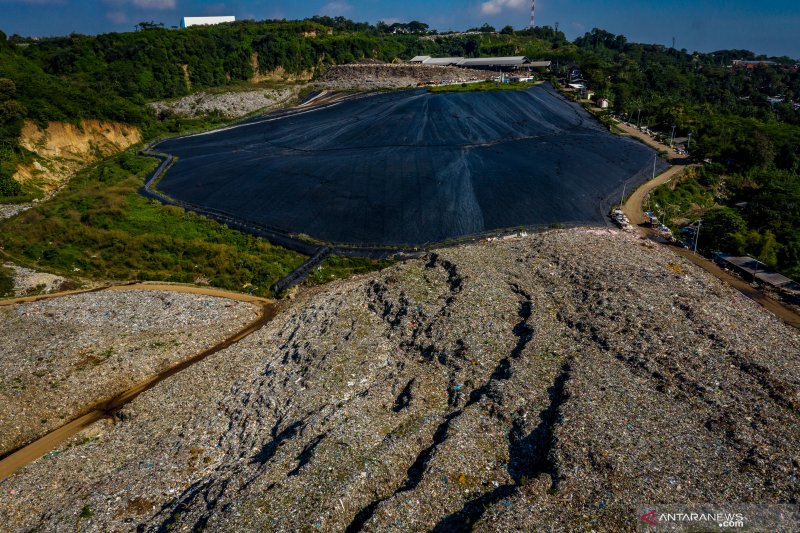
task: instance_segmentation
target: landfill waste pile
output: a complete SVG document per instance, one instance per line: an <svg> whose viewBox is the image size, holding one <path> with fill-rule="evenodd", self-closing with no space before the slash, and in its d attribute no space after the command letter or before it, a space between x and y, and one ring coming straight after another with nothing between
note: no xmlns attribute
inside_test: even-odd
<svg viewBox="0 0 800 533"><path fill-rule="evenodd" d="M8 530L155 531L388 531L635 530L637 506L647 503L724 502L796 503L800 488L797 444L800 440L800 367L800 334L751 301L674 254L635 235L615 230L576 228L443 249L378 272L304 292L261 330L159 384L132 401L88 443L76 438L62 445L61 453L33 462L0 483L0 523Z"/></svg>
<svg viewBox="0 0 800 533"><path fill-rule="evenodd" d="M485 71L446 66L410 64L380 64L366 63L341 65L331 67L315 80L316 85L332 90L366 89L415 87L419 85L430 85L446 83L460 83L474 81L485 81L495 73Z"/></svg>
<svg viewBox="0 0 800 533"><path fill-rule="evenodd" d="M5 262L1 265L13 274L13 294L20 296L36 294L43 294L65 290L74 289L77 284L61 276L38 271L28 268L20 266L10 262Z"/></svg>
<svg viewBox="0 0 800 533"><path fill-rule="evenodd" d="M131 386L215 344L256 318L256 307L250 304L212 297L156 291L132 291L87 293L36 302L0 307L0 398L0 457L17 448L68 422L96 403L107 400Z"/></svg>
<svg viewBox="0 0 800 533"><path fill-rule="evenodd" d="M22 203L20 204L0 204L0 220L13 217L22 212L30 208L34 205L31 203Z"/></svg>
<svg viewBox="0 0 800 533"><path fill-rule="evenodd" d="M270 110L287 105L296 98L300 90L300 86L292 86L281 89L238 90L225 92L198 92L176 100L153 102L146 105L151 108L159 115L163 116L171 114L177 116L193 118L217 113L227 118L238 118L262 110Z"/></svg>

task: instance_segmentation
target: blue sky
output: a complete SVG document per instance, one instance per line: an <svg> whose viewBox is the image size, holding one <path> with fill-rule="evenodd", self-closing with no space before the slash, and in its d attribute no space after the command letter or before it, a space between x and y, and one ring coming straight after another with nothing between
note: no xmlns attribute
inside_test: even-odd
<svg viewBox="0 0 800 533"><path fill-rule="evenodd" d="M60 35L76 32L93 34L111 31L129 31L136 22L153 20L176 26L182 16L214 14L233 14L239 19L303 18L317 14L342 15L354 20L371 22L421 20L440 30L462 29L488 22L498 27L508 24L518 28L526 27L529 17L529 0L309 0L0 0L0 29L8 34L43 36ZM659 0L537 0L537 25L558 25L571 39L595 27L626 35L632 41L671 44L674 36L678 48L703 51L722 49L743 48L772 55L785 55L800 59L800 1L796 0Z"/></svg>

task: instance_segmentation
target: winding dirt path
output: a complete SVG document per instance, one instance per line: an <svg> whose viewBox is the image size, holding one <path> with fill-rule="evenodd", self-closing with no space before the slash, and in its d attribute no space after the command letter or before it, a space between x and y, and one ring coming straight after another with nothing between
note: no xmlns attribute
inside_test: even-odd
<svg viewBox="0 0 800 533"><path fill-rule="evenodd" d="M669 182L681 174L691 166L680 164L669 167L666 171L659 175L654 179L647 182L633 192L624 203L622 210L629 219L631 224L637 226L648 222L643 210L644 201L651 192L656 188Z"/></svg>
<svg viewBox="0 0 800 533"><path fill-rule="evenodd" d="M257 318L236 333L213 346L162 371L117 394L110 399L90 406L80 415L69 422L10 454L0 461L0 482L4 479L31 462L41 457L84 429L103 419L112 417L119 409L159 383L204 359L235 344L262 328L276 316L281 305L272 300L216 289L175 284L151 283L134 283L125 285L115 285L80 291L74 291L0 301L0 305L10 305L56 298L77 294L104 291L152 290L178 292L227 298L261 305Z"/></svg>
<svg viewBox="0 0 800 533"><path fill-rule="evenodd" d="M667 183L681 174L692 166L675 151L633 128L617 122L616 126L632 136L659 150L665 150L673 156L671 161L672 166L663 173L639 187L625 202L623 206L623 211L633 226L637 227L638 231L646 236L655 238L661 242L656 233L643 225L648 221L643 211L646 198L655 188ZM725 271L713 262L687 249L671 245L667 245L675 253L726 283L774 314L791 326L800 329L800 314L759 290L753 287L746 281Z"/></svg>
<svg viewBox="0 0 800 533"><path fill-rule="evenodd" d="M661 152L667 152L671 166L653 179L643 184L630 195L625 202L622 209L632 225L637 226L648 222L643 211L644 202L648 195L656 188L669 182L691 167L696 165L692 165L687 157L683 156L668 146L664 145L637 129L616 120L615 126L628 135Z"/></svg>

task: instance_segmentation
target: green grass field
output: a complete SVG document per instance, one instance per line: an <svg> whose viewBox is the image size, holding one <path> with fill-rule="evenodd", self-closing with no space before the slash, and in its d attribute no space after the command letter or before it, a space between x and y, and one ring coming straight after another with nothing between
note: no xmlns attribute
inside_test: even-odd
<svg viewBox="0 0 800 533"><path fill-rule="evenodd" d="M485 81L487 82L467 83L429 87L428 91L434 93L459 92L474 92L500 90L520 90L530 88L539 82L509 83L502 83L491 81Z"/></svg>
<svg viewBox="0 0 800 533"><path fill-rule="evenodd" d="M0 264L0 297L9 296L13 294L14 285L13 276L11 270L5 267Z"/></svg>
<svg viewBox="0 0 800 533"><path fill-rule="evenodd" d="M12 219L0 222L0 244L7 255L21 264L74 277L119 280L155 280L207 284L225 289L243 291L252 289L255 294L270 295L269 287L302 263L305 256L175 207L163 205L136 194L145 176L156 167L158 161L126 152L85 169L77 174L65 189L52 199ZM362 259L333 258L311 283L320 283L379 268L387 263Z"/></svg>

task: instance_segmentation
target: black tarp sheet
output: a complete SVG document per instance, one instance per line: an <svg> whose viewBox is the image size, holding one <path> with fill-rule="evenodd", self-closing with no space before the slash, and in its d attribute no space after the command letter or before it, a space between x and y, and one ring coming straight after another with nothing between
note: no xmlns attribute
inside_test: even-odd
<svg viewBox="0 0 800 533"><path fill-rule="evenodd" d="M652 175L654 161L659 172L667 165L651 149L633 140L611 135L583 109L560 96L547 84L524 90L458 93L429 93L424 90L396 92L345 101L334 106L277 117L262 117L214 132L164 141L155 148L179 158L157 187L177 200L229 213L258 224L335 243L386 245L423 245L494 229L554 224L604 224L604 215L625 187L629 191Z"/></svg>

